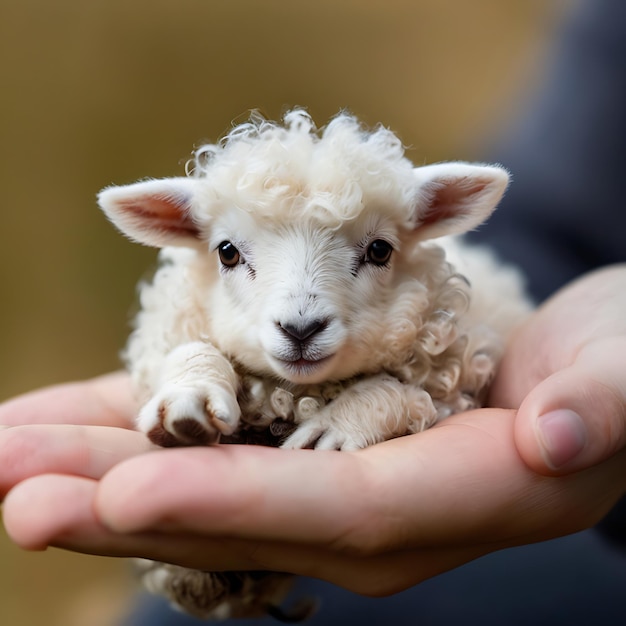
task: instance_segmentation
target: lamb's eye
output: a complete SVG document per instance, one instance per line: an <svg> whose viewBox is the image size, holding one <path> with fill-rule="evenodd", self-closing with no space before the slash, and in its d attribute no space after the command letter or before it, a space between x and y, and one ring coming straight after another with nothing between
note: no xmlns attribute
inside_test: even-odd
<svg viewBox="0 0 626 626"><path fill-rule="evenodd" d="M227 267L233 267L237 265L240 261L240 254L238 250L232 243L228 241L223 241L218 247L218 251L220 260L223 265Z"/></svg>
<svg viewBox="0 0 626 626"><path fill-rule="evenodd" d="M385 265L389 260L393 251L391 244L384 240L380 239L376 239L370 243L367 249L366 256L366 260L377 265Z"/></svg>

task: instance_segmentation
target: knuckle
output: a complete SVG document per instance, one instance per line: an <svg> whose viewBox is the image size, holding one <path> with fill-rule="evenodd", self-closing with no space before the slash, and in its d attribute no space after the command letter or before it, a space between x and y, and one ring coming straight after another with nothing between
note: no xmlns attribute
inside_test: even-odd
<svg viewBox="0 0 626 626"><path fill-rule="evenodd" d="M41 433L41 427L24 425L13 427L2 432L0 439L0 464L3 470L0 476L0 490L4 493L18 482L32 475L46 462L46 457L40 452L47 449Z"/></svg>

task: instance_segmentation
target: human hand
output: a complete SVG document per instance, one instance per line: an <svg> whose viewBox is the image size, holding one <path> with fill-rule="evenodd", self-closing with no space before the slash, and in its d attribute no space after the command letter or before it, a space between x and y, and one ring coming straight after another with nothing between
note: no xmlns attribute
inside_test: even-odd
<svg viewBox="0 0 626 626"><path fill-rule="evenodd" d="M207 569L273 569L320 577L359 592L376 595L395 592L489 552L572 532L595 524L625 492L626 452L605 453L621 443L597 447L607 459L588 469L558 478L536 474L520 458L515 438L525 413L492 408L455 416L421 434L393 440L358 452L293 451L234 446L154 451L133 431L92 426L17 427L0 433L0 462L7 470L0 480L0 489L11 490L4 505L5 525L15 541L28 549L54 545L97 554L136 555ZM552 345L563 354L550 354L551 363L568 368L568 350L580 368L586 348L607 341L613 331L616 344L624 334L616 321L623 306L614 293L624 290L624 270L606 270L560 294L517 335L502 372L494 388L494 398L512 404L517 396L531 407L558 408L528 401L555 372L536 353L548 345L544 334L564 329L563 314L567 315L570 331ZM596 304L592 325L576 298L582 295ZM59 440L72 436L74 454L58 453ZM21 410L13 402L12 414L38 412L29 398ZM120 394L124 379L112 379L107 396ZM611 370L607 384L616 380L619 370ZM606 431L589 428L589 438ZM514 359L519 359L517 375L512 376ZM108 423L92 415L88 423ZM530 339L541 340L533 351ZM45 394L37 400L45 408Z"/></svg>
<svg viewBox="0 0 626 626"><path fill-rule="evenodd" d="M601 463L626 445L626 264L594 272L573 283L547 302L514 337L500 367L498 376L492 387L491 402L494 406L519 408L515 421L515 440L520 455L531 468L542 474L556 475L569 473Z"/></svg>

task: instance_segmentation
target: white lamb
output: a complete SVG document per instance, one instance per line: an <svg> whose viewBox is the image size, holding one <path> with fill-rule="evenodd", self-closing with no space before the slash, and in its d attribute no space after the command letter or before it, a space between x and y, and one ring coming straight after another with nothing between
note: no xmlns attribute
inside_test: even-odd
<svg viewBox="0 0 626 626"><path fill-rule="evenodd" d="M290 448L353 450L422 430L451 414L481 405L508 336L529 310L516 272L501 267L485 250L467 249L453 237L479 225L493 212L507 185L509 176L502 167L454 162L415 168L406 158L399 138L383 127L365 131L351 115L341 113L319 132L305 111L294 110L279 125L254 116L250 122L234 128L221 143L199 148L188 176L107 188L98 196L103 211L122 232L138 242L161 248L161 264L151 284L141 285L141 308L125 356L143 406L137 424L155 443L166 446L237 442L265 443ZM261 573L204 573L173 566L146 563L144 577L149 588L166 595L179 607L201 617L251 616L270 612L281 617L278 606L288 586L285 575Z"/></svg>

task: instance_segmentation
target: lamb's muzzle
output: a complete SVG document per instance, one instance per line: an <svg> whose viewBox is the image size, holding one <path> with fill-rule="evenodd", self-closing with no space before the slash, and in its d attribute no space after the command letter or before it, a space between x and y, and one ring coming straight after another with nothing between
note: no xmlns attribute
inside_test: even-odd
<svg viewBox="0 0 626 626"><path fill-rule="evenodd" d="M313 319L301 318L293 321L280 321L275 323L286 339L281 345L282 350L274 355L280 363L279 367L287 379L295 383L304 382L309 378L314 375L315 371L326 365L335 354L319 348L319 336L329 327L331 320L327 319Z"/></svg>

